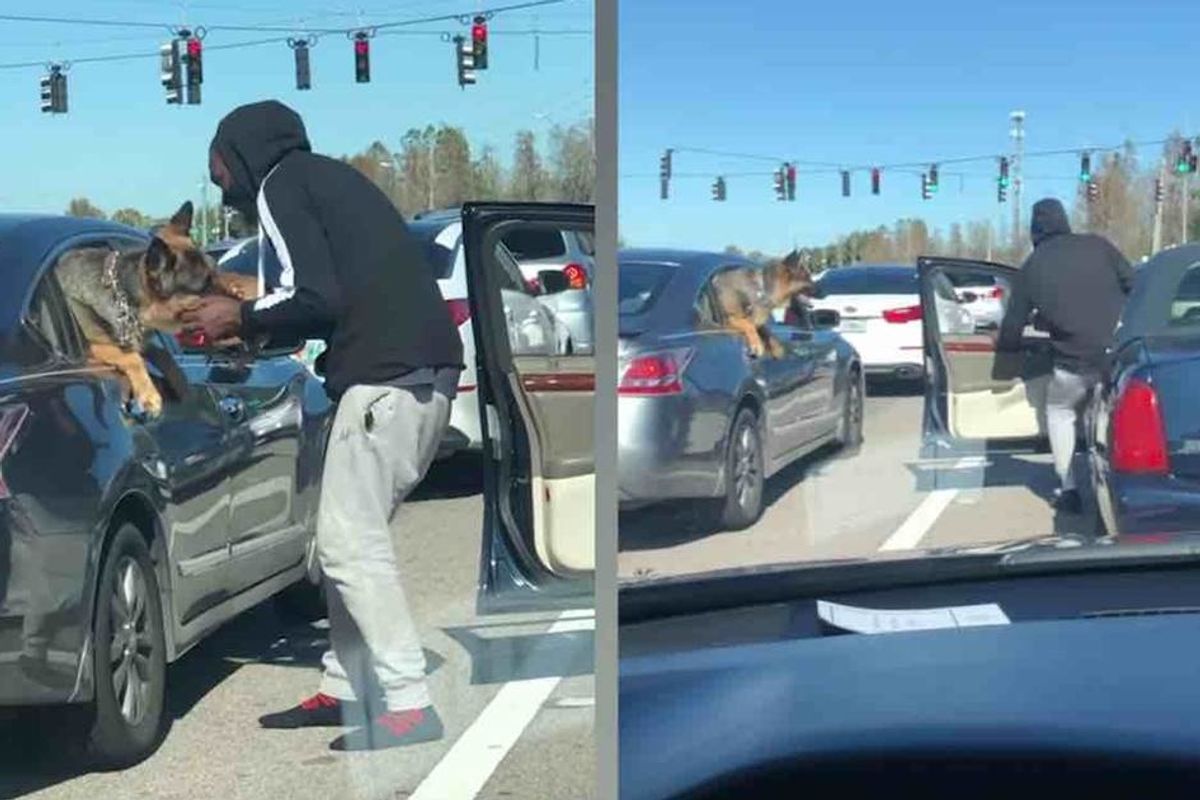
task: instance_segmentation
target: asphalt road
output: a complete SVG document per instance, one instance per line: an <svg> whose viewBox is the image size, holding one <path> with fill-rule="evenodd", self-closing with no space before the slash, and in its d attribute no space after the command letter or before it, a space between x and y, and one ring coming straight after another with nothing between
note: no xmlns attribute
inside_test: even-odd
<svg viewBox="0 0 1200 800"><path fill-rule="evenodd" d="M481 528L478 464L467 460L436 467L395 525L406 589L426 647L432 691L447 732L443 741L376 753L334 754L326 746L341 730L266 731L257 726L258 715L289 707L315 690L327 633L323 622L313 625L285 621L268 601L229 624L168 669L168 705L173 725L157 753L137 767L113 773L85 773L59 750L45 715L26 725L0 719L0 796L50 800L88 799L194 800L198 798L323 798L449 800L477 798L589 798L595 796L591 612L527 614L480 618L473 614Z"/></svg>
<svg viewBox="0 0 1200 800"><path fill-rule="evenodd" d="M870 386L865 413L865 443L857 455L843 458L827 450L801 460L767 481L765 514L753 527L736 533L713 530L714 511L704 503L664 504L620 515L619 576L621 580L694 573L723 568L863 556L906 549L986 543L1066 533L1090 533L1090 503L1080 516L1055 513L1048 503L1056 483L1048 453L1023 456L994 455L960 465L919 463L921 396L906 386Z"/></svg>

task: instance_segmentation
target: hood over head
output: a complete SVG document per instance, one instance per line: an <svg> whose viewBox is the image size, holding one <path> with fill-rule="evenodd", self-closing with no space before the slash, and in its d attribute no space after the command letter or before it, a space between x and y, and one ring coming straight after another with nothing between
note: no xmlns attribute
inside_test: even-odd
<svg viewBox="0 0 1200 800"><path fill-rule="evenodd" d="M218 154L228 169L233 181L233 186L223 190L223 202L243 213L252 215L258 192L265 177L287 154L297 150L310 152L311 148L302 119L297 112L274 99L240 106L224 117L219 124L210 148Z"/></svg>
<svg viewBox="0 0 1200 800"><path fill-rule="evenodd" d="M1046 198L1035 203L1032 209L1030 229L1032 245L1036 246L1043 241L1055 235L1067 234L1071 232L1070 226L1066 212L1061 202L1053 198Z"/></svg>

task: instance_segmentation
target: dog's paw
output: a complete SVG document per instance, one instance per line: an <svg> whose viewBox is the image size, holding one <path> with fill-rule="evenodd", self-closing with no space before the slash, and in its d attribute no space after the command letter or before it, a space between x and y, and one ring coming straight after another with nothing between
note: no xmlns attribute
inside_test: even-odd
<svg viewBox="0 0 1200 800"><path fill-rule="evenodd" d="M138 393L134 399L147 417L156 418L161 415L163 407L163 400L160 393L156 390L151 390Z"/></svg>
<svg viewBox="0 0 1200 800"><path fill-rule="evenodd" d="M773 340L770 343L769 348L772 356L777 359L783 358L785 354L785 350L780 342Z"/></svg>

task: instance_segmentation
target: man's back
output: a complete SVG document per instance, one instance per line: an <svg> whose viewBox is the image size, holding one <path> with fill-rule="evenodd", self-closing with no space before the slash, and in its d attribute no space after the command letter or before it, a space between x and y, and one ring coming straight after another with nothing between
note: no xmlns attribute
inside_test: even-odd
<svg viewBox="0 0 1200 800"><path fill-rule="evenodd" d="M1071 233L1062 206L1056 201L1042 201L1035 205L1032 229L1035 247L1021 268L1001 331L1001 348L1015 349L1031 310L1036 309L1040 323L1051 335L1059 364L1074 369L1094 368L1099 365L1119 318L1132 278L1132 271L1127 261L1109 241L1098 235Z"/></svg>

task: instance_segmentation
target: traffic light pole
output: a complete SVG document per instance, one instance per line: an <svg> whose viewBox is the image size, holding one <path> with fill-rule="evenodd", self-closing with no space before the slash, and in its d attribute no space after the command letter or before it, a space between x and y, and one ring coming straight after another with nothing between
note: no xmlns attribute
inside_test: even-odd
<svg viewBox="0 0 1200 800"><path fill-rule="evenodd" d="M1152 245L1152 254L1159 252L1162 248L1163 214L1164 205L1161 190L1166 184L1166 162L1164 158L1160 163L1160 167L1156 193Z"/></svg>
<svg viewBox="0 0 1200 800"><path fill-rule="evenodd" d="M1011 134L1014 140L1014 158L1012 166L1013 176L1012 180L1014 200L1013 205L1013 228L1012 233L1014 249L1017 253L1018 259L1022 241L1021 226L1021 211L1023 191L1023 178L1022 174L1024 143L1025 134L1024 129L1025 112L1021 111L1013 111L1010 116L1013 126L1011 130Z"/></svg>
<svg viewBox="0 0 1200 800"><path fill-rule="evenodd" d="M1190 172L1185 172L1182 177L1182 195L1181 207L1182 211L1181 216L1181 243L1187 244L1188 240L1189 200L1190 188Z"/></svg>

